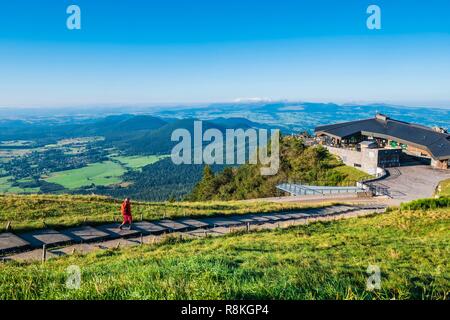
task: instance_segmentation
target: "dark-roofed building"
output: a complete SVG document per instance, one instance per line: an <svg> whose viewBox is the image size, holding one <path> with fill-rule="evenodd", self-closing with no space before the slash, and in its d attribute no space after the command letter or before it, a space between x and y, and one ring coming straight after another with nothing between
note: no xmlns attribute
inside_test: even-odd
<svg viewBox="0 0 450 320"><path fill-rule="evenodd" d="M382 114L377 114L375 118L328 125L320 126L315 129L315 134L320 140L322 144L334 148L339 148L351 150L361 151L361 146L366 147L368 146L373 149L396 150L401 150L405 153L411 155L424 158L429 158L433 167L444 169L449 169L450 149L450 135L444 130L440 128L431 128L416 124L413 124L392 119ZM388 163L396 165L395 159ZM369 145L363 141L370 141Z"/></svg>

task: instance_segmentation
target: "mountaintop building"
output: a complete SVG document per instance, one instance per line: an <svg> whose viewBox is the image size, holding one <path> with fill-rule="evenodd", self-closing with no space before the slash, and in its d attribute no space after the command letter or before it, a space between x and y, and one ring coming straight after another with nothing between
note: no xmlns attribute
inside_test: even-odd
<svg viewBox="0 0 450 320"><path fill-rule="evenodd" d="M449 169L450 149L450 135L443 128L433 128L392 119L382 114L378 114L373 118L321 126L314 129L318 142L328 148L330 152L337 155L348 165L358 167L371 174L375 173L377 167L388 167L399 166L405 162L409 162L413 159L430 163L432 167L440 169Z"/></svg>

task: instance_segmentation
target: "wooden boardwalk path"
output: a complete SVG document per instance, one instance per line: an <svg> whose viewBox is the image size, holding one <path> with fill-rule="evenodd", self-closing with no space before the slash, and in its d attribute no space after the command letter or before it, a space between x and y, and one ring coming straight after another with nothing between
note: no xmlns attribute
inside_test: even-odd
<svg viewBox="0 0 450 320"><path fill-rule="evenodd" d="M327 221L360 216L376 213L385 212L387 206L378 204L359 204L355 205L335 205L326 207L301 210L293 212L254 214L197 218L168 219L136 222L131 230L126 229L120 230L117 224L109 224L95 227L89 226L84 226L63 230L43 229L21 234L14 234L10 232L0 233L0 252L2 260L31 261L36 261L48 259L75 253L87 253L97 250L145 244L150 244L159 242L169 235L174 235L184 238L198 238L210 236L219 236L238 231L263 230L288 227L318 221Z"/></svg>

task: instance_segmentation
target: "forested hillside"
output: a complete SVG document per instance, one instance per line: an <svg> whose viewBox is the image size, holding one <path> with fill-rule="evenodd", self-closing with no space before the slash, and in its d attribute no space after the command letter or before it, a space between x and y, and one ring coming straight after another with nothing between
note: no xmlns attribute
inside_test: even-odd
<svg viewBox="0 0 450 320"><path fill-rule="evenodd" d="M202 180L197 184L192 193L188 196L189 200L197 201L206 200L234 200L278 196L276 185L282 182L299 182L326 185L353 185L368 174L344 165L324 148L320 146L314 147L306 147L301 140L287 136L280 139L280 168L278 174L271 176L261 176L260 171L260 165L244 165L237 168L227 167L222 172L215 174L209 167L205 167Z"/></svg>
<svg viewBox="0 0 450 320"><path fill-rule="evenodd" d="M175 141L171 141L171 136L174 131L178 129L183 129L188 130L192 138L194 135L194 123L199 119L189 118L187 119L181 119L173 120L153 130L148 130L139 134L122 135L119 139L109 139L113 145L130 154L169 154L174 146L179 142ZM270 126L256 123L240 118L235 118L227 119L221 118L206 121L202 121L202 128L203 132L209 129L216 129L225 134L226 129L241 129L245 130L249 128L270 128Z"/></svg>
<svg viewBox="0 0 450 320"><path fill-rule="evenodd" d="M170 158L166 158L155 163L144 167L141 171L131 171L125 174L123 178L126 187L117 186L105 187L98 187L94 190L96 194L113 196L117 198L130 197L141 200L151 201L180 200L190 193L195 185L202 177L202 173L204 169L204 165L187 164L185 165L175 165ZM224 166L214 166L213 171L220 171ZM93 190L85 190L85 192L76 192L79 193L90 194Z"/></svg>

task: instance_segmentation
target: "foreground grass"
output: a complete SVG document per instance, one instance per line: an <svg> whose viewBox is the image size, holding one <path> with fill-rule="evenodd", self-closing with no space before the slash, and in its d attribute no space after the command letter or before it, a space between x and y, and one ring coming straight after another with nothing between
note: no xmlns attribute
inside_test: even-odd
<svg viewBox="0 0 450 320"><path fill-rule="evenodd" d="M120 201L105 197L93 196L43 195L5 195L0 197L0 225L5 226L9 221L15 232L42 228L46 226L58 229L76 226L86 223L93 225L113 222L121 219L120 210ZM148 220L189 216L196 217L210 215L242 214L260 212L275 212L288 211L305 208L305 204L285 203L252 202L232 201L225 202L212 201L208 202L176 202L172 203L150 202L132 202L133 216L138 220L142 218Z"/></svg>
<svg viewBox="0 0 450 320"><path fill-rule="evenodd" d="M28 264L6 263L0 266L0 299L448 299L450 287L449 260L449 245L450 211L446 208L429 211L393 211L385 214L326 223L317 223L289 229L179 242L170 241L162 244L99 252L84 256L72 256L50 261L45 264ZM82 281L80 290L70 290L65 287L66 267L76 265L82 269ZM381 290L371 292L366 290L367 269L368 265L378 265L381 270Z"/></svg>

